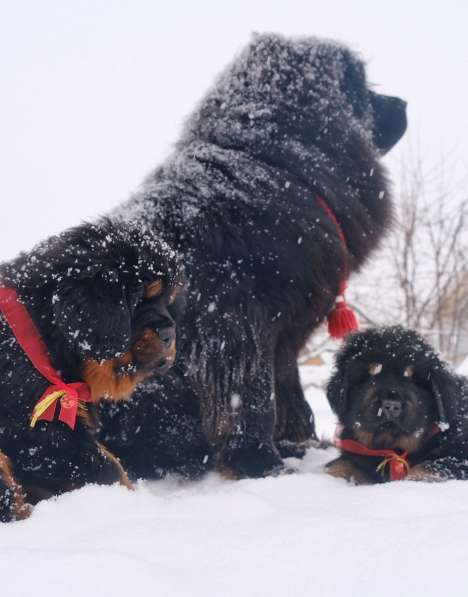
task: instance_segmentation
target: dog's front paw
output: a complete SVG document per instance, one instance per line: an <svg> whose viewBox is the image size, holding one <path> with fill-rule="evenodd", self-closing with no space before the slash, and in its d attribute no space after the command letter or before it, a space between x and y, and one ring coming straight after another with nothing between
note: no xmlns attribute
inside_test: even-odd
<svg viewBox="0 0 468 597"><path fill-rule="evenodd" d="M279 453L272 443L265 443L259 442L245 446L227 447L218 455L218 469L227 477L236 479L249 478L259 478L269 476L274 476L285 472L284 464Z"/></svg>
<svg viewBox="0 0 468 597"><path fill-rule="evenodd" d="M334 477L344 479L354 485L368 485L373 484L372 480L365 472L350 461L344 458L340 457L328 463L325 467L325 472Z"/></svg>
<svg viewBox="0 0 468 597"><path fill-rule="evenodd" d="M419 481L436 483L439 482L443 482L447 480L447 476L444 475L431 468L432 467L428 464L421 463L410 468L408 474L405 479L407 481Z"/></svg>

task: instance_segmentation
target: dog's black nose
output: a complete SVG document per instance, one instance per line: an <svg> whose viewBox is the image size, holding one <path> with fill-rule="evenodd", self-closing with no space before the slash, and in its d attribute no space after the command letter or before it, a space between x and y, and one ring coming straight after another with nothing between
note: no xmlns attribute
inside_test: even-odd
<svg viewBox="0 0 468 597"><path fill-rule="evenodd" d="M402 401L398 400L387 399L382 401L382 411L384 416L388 419L396 419L402 414L403 408Z"/></svg>
<svg viewBox="0 0 468 597"><path fill-rule="evenodd" d="M159 337L161 341L165 346L169 346L174 342L176 335L175 328L173 327L168 327L166 328L158 329L157 332Z"/></svg>
<svg viewBox="0 0 468 597"><path fill-rule="evenodd" d="M370 96L371 103L374 115L374 128L373 135L376 146L384 154L388 152L398 141L403 135L407 127L406 102L400 98L382 95L371 91Z"/></svg>

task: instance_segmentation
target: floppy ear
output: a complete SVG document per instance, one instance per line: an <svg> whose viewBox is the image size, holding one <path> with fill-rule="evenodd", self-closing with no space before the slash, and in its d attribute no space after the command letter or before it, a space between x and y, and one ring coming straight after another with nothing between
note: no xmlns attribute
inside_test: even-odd
<svg viewBox="0 0 468 597"><path fill-rule="evenodd" d="M341 363L337 367L327 386L327 398L333 411L338 417L341 420L347 410L349 382L348 375L348 367Z"/></svg>
<svg viewBox="0 0 468 597"><path fill-rule="evenodd" d="M369 109L368 90L364 64L359 58L346 48L339 48L337 56L340 69L340 87L352 105L354 112L358 118L362 118Z"/></svg>
<svg viewBox="0 0 468 597"><path fill-rule="evenodd" d="M438 413L439 421L444 424L450 424L456 415L458 398L460 393L455 377L444 365L440 364L433 367L430 373L430 381L432 390Z"/></svg>
<svg viewBox="0 0 468 597"><path fill-rule="evenodd" d="M117 271L110 269L99 271L95 276L73 280L68 278L59 286L58 291L53 300L54 322L65 338L71 350L81 357L92 358L98 360L114 358L128 349L131 336L131 316L125 294L125 288L119 280Z"/></svg>

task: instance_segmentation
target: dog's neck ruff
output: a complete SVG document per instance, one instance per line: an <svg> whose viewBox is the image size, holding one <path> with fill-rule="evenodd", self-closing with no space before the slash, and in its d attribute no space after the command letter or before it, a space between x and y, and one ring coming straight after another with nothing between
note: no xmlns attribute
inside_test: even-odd
<svg viewBox="0 0 468 597"><path fill-rule="evenodd" d="M347 305L345 298L345 293L347 286L347 280L349 276L349 269L347 266L347 256L349 252L344 232L335 214L323 197L316 195L317 200L322 209L336 228L337 232L345 257L345 264L344 273L340 281L339 293L332 308L327 317L328 321L328 330L332 338L337 339L342 339L351 332L359 330L359 324L356 316L352 309Z"/></svg>
<svg viewBox="0 0 468 597"><path fill-rule="evenodd" d="M78 408L82 407L81 402L91 402L91 393L88 385L83 382L65 383L53 366L45 344L36 326L24 305L19 301L16 291L10 288L0 286L0 311L5 318L18 343L36 370L51 383L34 408L31 420L31 427L34 427L38 420L53 421L57 404L60 400L60 410L58 419L66 424L73 430L75 427Z"/></svg>

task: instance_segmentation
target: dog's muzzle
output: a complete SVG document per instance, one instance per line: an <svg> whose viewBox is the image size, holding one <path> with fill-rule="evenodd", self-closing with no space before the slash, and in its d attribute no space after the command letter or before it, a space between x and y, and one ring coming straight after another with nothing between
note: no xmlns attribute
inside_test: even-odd
<svg viewBox="0 0 468 597"><path fill-rule="evenodd" d="M147 370L151 370L159 374L165 373L174 364L176 353L176 328L175 323L167 311L160 313L154 314L154 308L148 307L143 307L137 311L134 323L133 322L135 332L131 344L131 349L134 363L140 368Z"/></svg>
<svg viewBox="0 0 468 597"><path fill-rule="evenodd" d="M139 368L150 369L159 374L164 374L173 365L176 354L176 348L175 333L169 333L168 331L162 332L160 336L157 332L152 329L146 328L141 331L132 343L131 349L133 356L133 360Z"/></svg>
<svg viewBox="0 0 468 597"><path fill-rule="evenodd" d="M399 419L403 413L403 405L402 401L395 399L387 399L382 401L381 409L382 411L382 416L387 420L395 421Z"/></svg>

